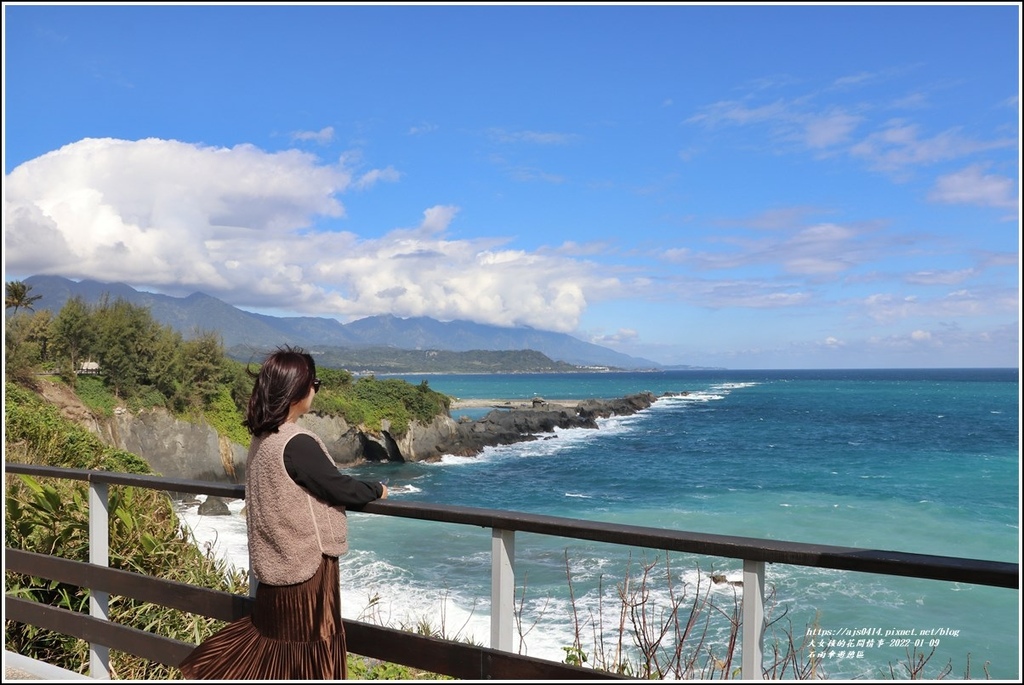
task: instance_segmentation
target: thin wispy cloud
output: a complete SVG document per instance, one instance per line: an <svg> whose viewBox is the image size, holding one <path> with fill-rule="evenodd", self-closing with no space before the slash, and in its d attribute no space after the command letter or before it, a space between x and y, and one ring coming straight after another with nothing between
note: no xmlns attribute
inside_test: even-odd
<svg viewBox="0 0 1024 685"><path fill-rule="evenodd" d="M307 141L316 143L320 145L326 145L333 141L335 133L333 127L328 126L316 131L298 131L291 134L292 141L303 142Z"/></svg>
<svg viewBox="0 0 1024 685"><path fill-rule="evenodd" d="M897 172L945 161L959 159L980 153L1015 146L1017 141L1009 138L982 140L963 135L959 129L948 129L928 137L922 135L919 125L901 120L895 120L887 123L883 129L871 134L851 147L851 154L866 161L872 169L885 172Z"/></svg>
<svg viewBox="0 0 1024 685"><path fill-rule="evenodd" d="M408 134L413 136L422 135L438 131L440 127L438 125L430 123L423 123L409 127Z"/></svg>
<svg viewBox="0 0 1024 685"><path fill-rule="evenodd" d="M985 173L983 165L975 164L954 173L942 176L937 179L929 197L931 201L949 204L968 204L1007 209L1017 210L1019 206L1019 192L1013 179L1002 175Z"/></svg>
<svg viewBox="0 0 1024 685"><path fill-rule="evenodd" d="M976 269L963 269L959 270L931 271L923 271L911 273L906 276L905 280L909 283L932 285L951 285L961 283L977 275Z"/></svg>
<svg viewBox="0 0 1024 685"><path fill-rule="evenodd" d="M492 139L501 143L527 143L541 145L566 145L579 139L579 135L555 132L521 131L509 131L501 129L490 129L489 134Z"/></svg>

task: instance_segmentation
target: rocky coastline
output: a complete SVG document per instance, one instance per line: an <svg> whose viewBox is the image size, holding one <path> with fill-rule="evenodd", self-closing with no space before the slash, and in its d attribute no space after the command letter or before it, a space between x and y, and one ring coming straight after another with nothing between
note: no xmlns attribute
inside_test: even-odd
<svg viewBox="0 0 1024 685"><path fill-rule="evenodd" d="M339 468L355 467L362 463L437 461L446 455L474 457L488 447L549 438L555 429L598 428L598 419L633 414L649 407L660 398L649 391L612 399L554 400L531 398L454 400L448 412L425 424L414 422L400 435L393 434L386 420L378 431L350 424L342 417L309 413L300 418L298 423L321 437ZM109 445L136 454L147 462L155 472L166 477L221 482L244 483L247 447L231 442L204 421L188 422L160 408L131 413L122 409L110 417L96 417L68 393L60 394L59 384L48 384L42 394L60 407L63 414L83 424ZM465 416L454 418L461 409L492 408L481 418L472 420Z"/></svg>
<svg viewBox="0 0 1024 685"><path fill-rule="evenodd" d="M652 393L644 392L610 400L589 399L581 401L563 400L484 400L458 400L452 403L452 410L495 407L480 419L454 421L449 414L425 426L413 425L408 434L397 439L385 428L379 435L370 435L358 429L337 432L339 418L314 415L303 416L299 422L320 435L337 463L342 467L363 462L380 462L435 461L446 455L470 457L477 455L486 447L530 441L548 437L557 428L598 428L598 419L632 414L649 407L659 398ZM199 507L199 513L206 515L229 515L228 507L221 498L209 497Z"/></svg>
<svg viewBox="0 0 1024 685"><path fill-rule="evenodd" d="M534 440L557 429L578 428L598 428L597 419L633 414L649 407L659 398L651 392L644 392L610 400L592 399L579 401L563 400L543 400L536 398L529 400L463 400L453 403L452 410L473 407L494 407L489 413L477 420L460 420L455 424L456 429L438 443L438 453L423 460L439 459L441 455L476 456L486 447Z"/></svg>
<svg viewBox="0 0 1024 685"><path fill-rule="evenodd" d="M438 417L428 424L413 423L403 435L393 435L386 421L380 431L367 431L360 427L348 427L341 418L308 414L299 419L300 424L316 433L323 439L336 463L343 468L365 462L428 462L440 460L445 455L469 457L477 455L487 447L534 440L551 433L557 428L598 428L597 419L618 415L628 415L649 407L659 398L652 393L644 392L616 399L560 400L545 400L538 398L515 400L456 400L447 414ZM459 409L492 407L491 411L479 419L472 420L465 416L455 419Z"/></svg>

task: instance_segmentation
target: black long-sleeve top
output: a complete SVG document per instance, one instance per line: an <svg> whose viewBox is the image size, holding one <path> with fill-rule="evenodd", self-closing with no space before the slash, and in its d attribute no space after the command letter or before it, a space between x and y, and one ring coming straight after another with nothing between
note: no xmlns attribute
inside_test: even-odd
<svg viewBox="0 0 1024 685"><path fill-rule="evenodd" d="M286 470L293 481L310 492L314 496L332 505L357 506L376 500L383 495L383 484L376 482L362 481L341 473L332 460L323 450L315 439L311 435L299 434L291 438L286 445L283 458Z"/></svg>

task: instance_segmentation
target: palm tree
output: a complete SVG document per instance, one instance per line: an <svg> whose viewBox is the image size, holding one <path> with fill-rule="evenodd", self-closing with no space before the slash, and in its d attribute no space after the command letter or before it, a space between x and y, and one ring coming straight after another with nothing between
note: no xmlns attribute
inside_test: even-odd
<svg viewBox="0 0 1024 685"><path fill-rule="evenodd" d="M29 296L32 286L20 281L13 281L5 284L5 309L14 307L14 314L17 314L19 308L24 308L28 310L33 310L33 303L42 298L42 295Z"/></svg>

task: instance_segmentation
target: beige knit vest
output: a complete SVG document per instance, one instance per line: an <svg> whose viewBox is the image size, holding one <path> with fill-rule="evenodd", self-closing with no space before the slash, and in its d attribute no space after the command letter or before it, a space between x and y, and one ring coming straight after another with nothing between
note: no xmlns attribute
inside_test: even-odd
<svg viewBox="0 0 1024 685"><path fill-rule="evenodd" d="M329 451L319 437L290 421L280 425L278 432L253 439L247 458L246 477L246 504L250 568L260 582L275 585L290 585L308 580L316 572L323 554L337 558L348 551L345 507L328 505L294 482L285 469L283 457L286 444L294 435L303 434L313 436L327 455Z"/></svg>

